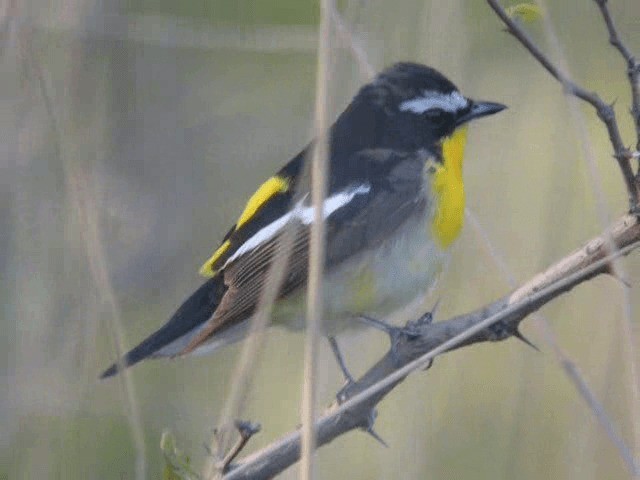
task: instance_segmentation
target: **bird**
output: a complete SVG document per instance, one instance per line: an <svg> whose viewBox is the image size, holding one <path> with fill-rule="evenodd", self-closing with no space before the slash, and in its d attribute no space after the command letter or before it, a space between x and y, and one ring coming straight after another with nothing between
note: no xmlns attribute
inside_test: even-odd
<svg viewBox="0 0 640 480"><path fill-rule="evenodd" d="M348 318L353 312L382 317L419 297L434 283L464 222L465 194L462 170L469 122L500 112L507 107L501 103L469 99L444 75L432 67L412 62L399 62L383 70L361 88L327 131L327 188L321 211L325 226L323 333L330 337L356 324ZM314 146L313 140L276 173L259 186L211 256L203 264L199 273L208 279L182 303L169 320L102 373L103 379L146 359L208 353L246 337L271 267L286 232L291 232L281 284L272 310L271 324L304 329L304 302L308 272L310 230L315 217L305 162Z"/></svg>

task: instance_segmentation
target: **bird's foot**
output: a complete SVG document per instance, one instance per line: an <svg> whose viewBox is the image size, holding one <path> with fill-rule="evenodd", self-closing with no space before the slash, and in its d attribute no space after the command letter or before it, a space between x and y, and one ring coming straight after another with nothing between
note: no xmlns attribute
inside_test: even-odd
<svg viewBox="0 0 640 480"><path fill-rule="evenodd" d="M340 404L346 400L348 391L352 385L356 383L353 377L347 367L343 356L336 339L334 336L329 336L328 339L333 353L337 363L343 375L345 382L343 386L336 395L337 402Z"/></svg>

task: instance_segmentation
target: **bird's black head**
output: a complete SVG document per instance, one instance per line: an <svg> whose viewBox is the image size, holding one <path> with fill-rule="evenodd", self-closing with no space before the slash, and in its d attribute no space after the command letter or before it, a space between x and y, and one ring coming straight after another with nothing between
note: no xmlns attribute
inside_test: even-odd
<svg viewBox="0 0 640 480"><path fill-rule="evenodd" d="M343 130L350 130L350 142L361 143L370 148L390 148L409 151L423 148L432 149L444 138L449 136L459 127L472 120L499 112L507 107L498 103L474 101L463 96L452 82L435 69L420 64L404 62L395 64L380 73L373 81L362 88L337 124L333 134L340 136Z"/></svg>

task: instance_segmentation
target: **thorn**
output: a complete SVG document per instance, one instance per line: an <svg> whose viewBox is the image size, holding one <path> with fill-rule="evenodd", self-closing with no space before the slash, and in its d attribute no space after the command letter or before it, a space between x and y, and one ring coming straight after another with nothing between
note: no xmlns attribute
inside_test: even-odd
<svg viewBox="0 0 640 480"><path fill-rule="evenodd" d="M390 353L395 362L398 363L397 350L397 345L402 334L406 335L410 338L415 338L417 335L408 324L403 328L393 326L383 321L363 315L356 316L356 318L364 323L385 333L388 335L390 343Z"/></svg>
<svg viewBox="0 0 640 480"><path fill-rule="evenodd" d="M540 352L539 348L525 337L517 328L513 333L512 335L516 338L520 340L535 350L539 352Z"/></svg>
<svg viewBox="0 0 640 480"><path fill-rule="evenodd" d="M354 318L369 326L388 334L389 336L393 336L398 328L378 319L364 315L356 315Z"/></svg>
<svg viewBox="0 0 640 480"><path fill-rule="evenodd" d="M353 315L354 318L374 328L384 332L389 336L390 344L390 353L395 362L399 363L398 350L398 345L404 335L409 341L414 340L424 334L424 327L433 322L434 314L437 309L439 304L439 299L431 311L427 312L417 319L406 323L404 327L397 327L378 319L364 315ZM432 362L425 366L425 370L429 368Z"/></svg>
<svg viewBox="0 0 640 480"><path fill-rule="evenodd" d="M432 323L435 309L437 309L439 301L434 306L433 310L424 314L416 320L408 321L404 327L397 327L380 320L364 315L358 315L355 318L372 327L384 332L389 336L390 344L390 355L396 364L400 364L400 359L398 353L398 345L404 336L409 341L414 340L424 334L424 327ZM431 366L432 362L429 362L424 369L425 370Z"/></svg>
<svg viewBox="0 0 640 480"><path fill-rule="evenodd" d="M369 412L367 420L367 426L363 430L371 436L382 445L387 448L389 448L388 444L384 440L373 428L375 421L377 417L377 410L373 407Z"/></svg>
<svg viewBox="0 0 640 480"><path fill-rule="evenodd" d="M371 427L370 427L365 430L365 431L383 446L387 448L389 448L389 446L379 434Z"/></svg>
<svg viewBox="0 0 640 480"><path fill-rule="evenodd" d="M611 264L608 264L605 268L606 273L614 279L621 283L624 287L629 288L633 287L632 286L630 282L624 278L617 274L615 270Z"/></svg>
<svg viewBox="0 0 640 480"><path fill-rule="evenodd" d="M398 327L378 319L364 315L359 315L355 317L367 325L372 327L385 333L390 337L390 341L394 346L400 335L405 335L411 339L421 335L420 328L421 326L432 323L433 317L432 312L427 312L416 320L412 321L408 321L404 327Z"/></svg>
<svg viewBox="0 0 640 480"><path fill-rule="evenodd" d="M426 365L420 370L425 371L426 371L431 368L434 362L434 358L430 359Z"/></svg>
<svg viewBox="0 0 640 480"><path fill-rule="evenodd" d="M637 153L630 145L625 147L623 154L624 160L630 161L637 157L636 155Z"/></svg>

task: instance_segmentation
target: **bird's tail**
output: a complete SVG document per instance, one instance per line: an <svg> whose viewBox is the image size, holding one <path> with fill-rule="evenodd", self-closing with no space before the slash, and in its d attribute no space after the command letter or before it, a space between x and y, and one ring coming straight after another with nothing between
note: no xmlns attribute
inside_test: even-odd
<svg viewBox="0 0 640 480"><path fill-rule="evenodd" d="M168 322L123 356L120 361L113 364L102 373L100 378L105 378L113 376L123 369L148 358L161 357L170 357L179 354L188 343L193 335L211 318L224 294L225 288L223 279L219 276L215 276L207 281L182 304Z"/></svg>

